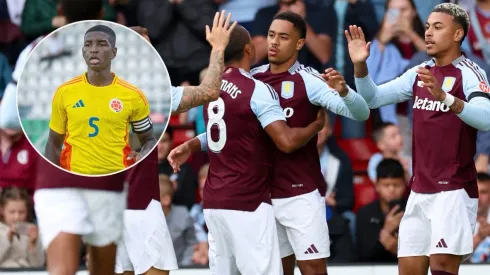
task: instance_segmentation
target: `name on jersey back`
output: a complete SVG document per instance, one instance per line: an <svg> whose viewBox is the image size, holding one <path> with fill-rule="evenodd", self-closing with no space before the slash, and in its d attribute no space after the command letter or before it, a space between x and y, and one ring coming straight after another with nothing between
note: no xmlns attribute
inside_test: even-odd
<svg viewBox="0 0 490 275"><path fill-rule="evenodd" d="M242 93L235 84L234 84L230 81L226 80L222 80L220 89L230 95L232 99L236 99L237 96Z"/></svg>

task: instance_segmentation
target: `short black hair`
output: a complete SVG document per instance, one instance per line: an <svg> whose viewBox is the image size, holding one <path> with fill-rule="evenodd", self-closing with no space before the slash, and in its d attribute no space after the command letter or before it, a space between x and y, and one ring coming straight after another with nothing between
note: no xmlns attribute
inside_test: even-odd
<svg viewBox="0 0 490 275"><path fill-rule="evenodd" d="M398 160L390 158L384 158L378 165L376 169L376 174L377 180L388 178L403 179L405 179L405 172L402 165L401 164Z"/></svg>
<svg viewBox="0 0 490 275"><path fill-rule="evenodd" d="M276 20L283 20L291 22L296 30L298 31L300 35L300 39L302 39L306 38L307 29L305 20L299 15L293 12L288 11L277 14L278 15L274 16L273 21Z"/></svg>
<svg viewBox="0 0 490 275"><path fill-rule="evenodd" d="M383 122L377 126L373 131L372 135L372 139L377 143L378 142L382 139L384 135L384 131L387 127L392 126L397 126L393 123L389 122Z"/></svg>
<svg viewBox="0 0 490 275"><path fill-rule="evenodd" d="M84 1L76 0L61 0L60 3L63 14L66 18L68 23L71 23L84 20L94 20L101 19L100 16L103 9L103 0L82 0Z"/></svg>
<svg viewBox="0 0 490 275"><path fill-rule="evenodd" d="M480 172L478 173L477 174L477 181L480 182L490 182L490 175L488 173Z"/></svg>
<svg viewBox="0 0 490 275"><path fill-rule="evenodd" d="M458 24L462 26L464 31L464 34L460 42L460 44L462 44L466 36L467 36L470 24L470 19L468 13L460 6L456 4L450 3L443 3L438 5L431 11L433 12L437 12L447 14L454 17L454 21Z"/></svg>
<svg viewBox="0 0 490 275"><path fill-rule="evenodd" d="M96 25L87 30L85 34L86 35L91 32L101 32L107 34L109 38L109 42L113 48L114 46L115 48L116 40L116 35L114 31L111 28L104 25Z"/></svg>
<svg viewBox="0 0 490 275"><path fill-rule="evenodd" d="M248 32L244 27L240 25L236 25L232 31L230 35L229 42L225 50L224 57L224 64L235 61L239 61L243 58L244 54L244 49L246 45L250 43L250 36Z"/></svg>

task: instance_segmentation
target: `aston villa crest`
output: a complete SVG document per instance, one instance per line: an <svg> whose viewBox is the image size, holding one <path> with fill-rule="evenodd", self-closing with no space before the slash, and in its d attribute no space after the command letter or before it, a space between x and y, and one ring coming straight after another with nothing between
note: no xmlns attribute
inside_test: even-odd
<svg viewBox="0 0 490 275"><path fill-rule="evenodd" d="M283 83L282 81L281 93L281 97L285 99L289 99L293 97L294 95L294 82L290 81L284 81Z"/></svg>
<svg viewBox="0 0 490 275"><path fill-rule="evenodd" d="M442 90L446 92L450 92L453 88L456 81L456 78L454 77L445 77L442 86Z"/></svg>

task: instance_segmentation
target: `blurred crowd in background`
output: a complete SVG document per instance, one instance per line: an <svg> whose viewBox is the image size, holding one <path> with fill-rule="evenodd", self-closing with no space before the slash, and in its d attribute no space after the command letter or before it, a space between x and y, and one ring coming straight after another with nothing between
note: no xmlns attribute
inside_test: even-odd
<svg viewBox="0 0 490 275"><path fill-rule="evenodd" d="M301 50L298 58L301 63L320 71L333 66L343 74L348 84L354 88L353 66L348 54L344 31L348 25L359 25L372 43L368 65L371 76L377 84L388 82L412 67L430 58L425 54L424 31L425 21L434 5L447 1L434 0L127 0L104 0L104 19L128 26L142 26L148 29L151 42L165 61L173 86L198 85L208 64L210 48L205 38L204 25L211 25L215 12L224 9L232 13L234 19L250 31L257 53L257 66L267 62L267 31L274 15L283 11L292 11L304 17L308 26L305 49ZM381 233L395 231L399 225L409 192L407 182L412 173L411 164L411 102L374 109L369 121L361 122L337 117L330 113L324 128L318 135L318 149L321 166L328 192L326 197L327 219L331 241L331 256L328 262L396 262L397 237ZM200 201L208 170L207 153L196 154L175 174L166 159L172 148L205 131L202 106L180 115L171 117L169 126L158 145L161 202L173 240L179 266L208 266L207 230ZM21 132L14 127L0 124L0 146L2 157L0 164L0 267L44 267L45 261L33 212L32 198L37 155ZM32 48L41 37L66 24L66 19L57 12L58 0L0 0L0 99L9 88L14 90L22 68L17 61L21 52L27 47ZM478 173L479 200L478 223L474 238L475 251L469 263L490 263L490 178L489 174L490 132L480 132L478 136L476 162ZM490 0L463 0L455 1L467 10L471 19L470 32L463 44L465 54L488 73L490 64ZM6 116L6 112L0 112L0 123ZM8 109L0 103L0 110Z"/></svg>

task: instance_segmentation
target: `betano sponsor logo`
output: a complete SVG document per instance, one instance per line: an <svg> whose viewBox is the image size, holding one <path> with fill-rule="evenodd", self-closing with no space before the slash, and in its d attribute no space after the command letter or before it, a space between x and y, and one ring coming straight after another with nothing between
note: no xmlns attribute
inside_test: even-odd
<svg viewBox="0 0 490 275"><path fill-rule="evenodd" d="M437 111L448 112L450 109L444 103L437 101L430 100L426 98L422 99L417 96L416 95L413 106L414 109L418 109L430 111Z"/></svg>

